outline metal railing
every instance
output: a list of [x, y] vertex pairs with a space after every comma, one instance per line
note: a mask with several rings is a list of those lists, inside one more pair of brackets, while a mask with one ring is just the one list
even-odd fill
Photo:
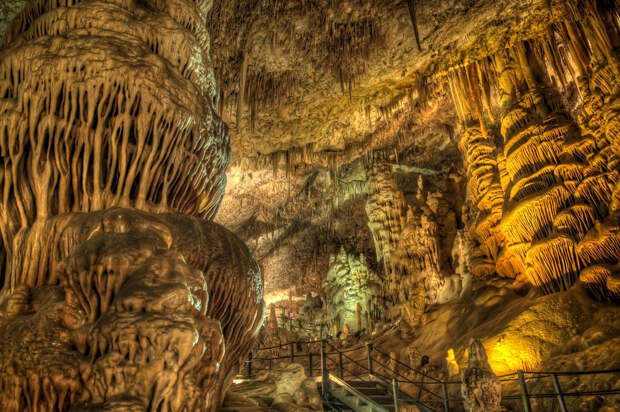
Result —
[[[288, 361], [293, 363], [300, 359], [302, 364], [307, 363], [308, 376], [321, 376], [323, 397], [329, 396], [330, 371], [340, 379], [355, 379], [375, 382], [380, 381], [394, 397], [394, 405], [396, 412], [402, 402], [413, 403], [423, 410], [433, 412], [428, 405], [436, 405], [445, 412], [452, 411], [451, 405], [463, 404], [463, 398], [450, 398], [449, 386], [461, 385], [463, 381], [447, 381], [441, 380], [398, 360], [370, 344], [362, 345], [344, 350], [336, 348], [330, 341], [324, 339], [318, 340], [290, 342], [269, 347], [256, 348], [249, 355], [245, 363], [245, 377], [249, 379], [257, 372], [271, 370], [275, 361]], [[585, 391], [562, 391], [559, 378], [564, 376], [613, 375], [620, 375], [620, 369], [567, 372], [566, 371], [548, 372], [527, 372], [522, 370], [498, 377], [503, 385], [513, 383], [520, 388], [518, 393], [509, 393], [502, 396], [502, 401], [518, 401], [522, 406], [524, 412], [532, 412], [531, 399], [553, 399], [557, 402], [560, 412], [568, 412], [565, 398], [588, 396], [611, 396], [620, 394], [620, 388]], [[527, 383], [548, 379], [553, 388], [552, 392], [531, 393]], [[402, 387], [418, 390], [415, 396], [405, 392]], [[256, 354], [271, 352], [272, 356], [256, 356]], [[382, 361], [379, 357], [388, 358], [391, 366]], [[356, 359], [353, 354], [364, 355], [364, 359]], [[419, 377], [415, 380], [411, 379], [410, 375]]]

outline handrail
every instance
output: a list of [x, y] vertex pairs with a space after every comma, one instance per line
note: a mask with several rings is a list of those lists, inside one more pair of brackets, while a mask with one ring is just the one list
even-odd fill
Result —
[[387, 369], [391, 372], [398, 375], [402, 378], [405, 378], [402, 380], [397, 380], [400, 382], [412, 384], [414, 385], [423, 391], [432, 395], [440, 399], [443, 397], [423, 387], [424, 383], [421, 382], [419, 383], [414, 382], [407, 379], [407, 378], [396, 371], [391, 370], [388, 366], [384, 364], [377, 360], [374, 361], [378, 363], [382, 366]]
[[[607, 370], [581, 371], [524, 371], [525, 374], [536, 375], [546, 375], [567, 376], [584, 375], [620, 373], [620, 369], [611, 369]], [[373, 350], [389, 357], [400, 365], [427, 378], [431, 379], [434, 382], [424, 382], [424, 384], [461, 384], [463, 381], [442, 381], [406, 364], [399, 360], [394, 358], [373, 346]], [[285, 343], [276, 346], [255, 348], [252, 352], [291, 347], [290, 344], [320, 344], [321, 341], [313, 341], [297, 341]], [[326, 341], [336, 352], [327, 352], [327, 356], [341, 353], [347, 358], [360, 365], [357, 361], [343, 354], [364, 349], [364, 346], [361, 346], [345, 350], [341, 350], [335, 347], [331, 342]], [[290, 355], [267, 358], [254, 358], [251, 360], [269, 360], [290, 359]], [[517, 375], [517, 371], [506, 374], [496, 376], [500, 379]], [[303, 357], [309, 355], [306, 353], [302, 354], [295, 354], [294, 357]], [[506, 379], [502, 381], [516, 381], [519, 379]], [[410, 381], [410, 383], [419, 384], [418, 382]], [[320, 353], [313, 353], [313, 355], [320, 355]], [[539, 378], [530, 377], [530, 380]], [[244, 362], [249, 362], [249, 360], [244, 360]], [[373, 360], [379, 361], [374, 358]]]
[[569, 376], [582, 375], [605, 374], [620, 373], [620, 369], [610, 369], [606, 370], [582, 371], [570, 371], [540, 372], [536, 371], [528, 372], [524, 372], [530, 374], [544, 374], [551, 375], [555, 374], [557, 376]]
[[[384, 368], [393, 374], [399, 376], [405, 380], [398, 380], [404, 383], [412, 384], [417, 387], [421, 390], [440, 399], [443, 397], [435, 393], [424, 387], [425, 382], [421, 382], [417, 383], [410, 380], [405, 376], [394, 370], [389, 366], [383, 363], [376, 358], [372, 358], [372, 361], [377, 363]], [[352, 361], [364, 369], [368, 370], [365, 366], [360, 364], [356, 361], [348, 356], [343, 354], [344, 357]], [[390, 379], [389, 377], [383, 376], [373, 371], [372, 374], [375, 375], [380, 376], [389, 381]], [[435, 383], [440, 383], [442, 382], [434, 378]], [[380, 351], [373, 347], [373, 349], [385, 355], [382, 351]], [[426, 377], [427, 375], [420, 373]]]
[[[389, 377], [376, 372], [368, 370], [366, 367], [347, 355], [339, 352], [337, 348], [333, 348], [337, 351], [344, 357], [348, 359], [359, 366], [364, 370], [368, 371], [371, 375], [379, 378], [385, 382], [389, 384], [391, 380], [395, 380]], [[432, 412], [429, 408], [424, 405], [417, 400], [401, 391], [400, 396], [404, 394], [407, 402], [412, 402], [423, 410]], [[388, 366], [376, 359], [372, 358], [372, 360], [380, 365], [386, 369], [393, 374], [397, 374], [404, 377], [397, 372], [393, 370]], [[425, 388], [421, 385], [413, 384], [416, 386], [422, 391], [424, 391], [442, 400], [442, 397]], [[402, 381], [400, 382], [413, 383], [410, 381]]]
[[373, 346], [373, 350], [375, 350], [383, 355], [388, 357], [393, 360], [397, 363], [402, 366], [425, 377], [427, 377], [434, 381], [438, 383], [441, 383], [441, 381], [429, 375], [428, 375], [421, 371], [406, 364], [395, 358], [393, 358], [389, 355], [379, 349]]
[[345, 381], [337, 377], [332, 374], [329, 374], [329, 380], [337, 384], [369, 405], [371, 405], [373, 409], [380, 411], [388, 412], [388, 410], [384, 407], [351, 386]]
[[[269, 362], [269, 370], [273, 361], [308, 357], [309, 371], [316, 370], [312, 361], [314, 356], [324, 358], [324, 362], [319, 369], [323, 371], [328, 371], [327, 362], [331, 362], [331, 367], [337, 367], [343, 378], [347, 376], [346, 372], [353, 378], [372, 381], [380, 385], [392, 384], [397, 388], [399, 383], [411, 384], [419, 388], [418, 399], [422, 392], [430, 394], [430, 398], [425, 399], [424, 402], [437, 403], [443, 403], [444, 411], [448, 411], [450, 402], [462, 402], [462, 399], [450, 399], [447, 390], [447, 385], [460, 385], [463, 381], [442, 381], [412, 367], [376, 348], [371, 345], [366, 345], [368, 366], [346, 354], [366, 349], [362, 346], [341, 350], [327, 339], [318, 340], [290, 342], [270, 347], [257, 348], [252, 352], [258, 352], [275, 349], [290, 348], [290, 353], [285, 356], [279, 356], [255, 358], [251, 357], [244, 362], [248, 364], [248, 377], [252, 376], [252, 371], [267, 370], [263, 368], [252, 368], [252, 362], [260, 361]], [[506, 400], [522, 400], [525, 411], [532, 411], [529, 399], [544, 398], [556, 398], [560, 405], [560, 410], [566, 412], [565, 397], [613, 395], [620, 395], [620, 388], [601, 390], [562, 392], [558, 380], [558, 376], [583, 376], [601, 374], [620, 374], [620, 369], [609, 369], [607, 370], [577, 371], [519, 371], [498, 376], [500, 382], [518, 382], [520, 387], [520, 394], [505, 394], [502, 398]], [[552, 378], [554, 393], [538, 393], [532, 394], [527, 392], [527, 382]], [[418, 382], [413, 381], [391, 366], [371, 355], [375, 351], [407, 369], [422, 376], [422, 381]], [[413, 402], [427, 412], [431, 410], [414, 398], [397, 390], [396, 403], [399, 398], [408, 402]], [[442, 396], [424, 387], [426, 385], [438, 385], [442, 385]], [[346, 366], [342, 359], [347, 359], [347, 365], [354, 365], [362, 370], [361, 374], [355, 373]], [[372, 363], [375, 363], [392, 377], [374, 371]], [[306, 353], [295, 352], [295, 348], [301, 345], [309, 345]], [[312, 344], [322, 345], [319, 353], [312, 352]], [[345, 381], [329, 373], [329, 379], [333, 377], [340, 381]], [[334, 360], [330, 355], [338, 355], [338, 360]], [[327, 344], [331, 347], [332, 351], [327, 350]], [[430, 380], [424, 383], [425, 378]]]

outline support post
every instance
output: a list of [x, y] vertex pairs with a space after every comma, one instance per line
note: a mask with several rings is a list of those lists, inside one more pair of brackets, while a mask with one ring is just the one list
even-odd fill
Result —
[[441, 383], [443, 400], [444, 412], [449, 412], [449, 399], [448, 395], [447, 384], [446, 383], [442, 381]]
[[370, 375], [373, 375], [374, 373], [373, 368], [372, 353], [371, 355], [372, 349], [373, 349], [372, 344], [367, 344], [367, 354], [368, 370]]
[[561, 412], [567, 412], [567, 410], [563, 394], [556, 374], [551, 374], [551, 379], [552, 377], [553, 384], [559, 404]]
[[343, 360], [343, 356], [342, 352], [338, 351], [338, 355], [339, 371], [339, 376], [342, 380], [344, 377], [344, 371]]
[[326, 342], [324, 339], [321, 343], [321, 360], [322, 392], [322, 396], [325, 397], [329, 394], [329, 374], [327, 368], [327, 361]]
[[308, 346], [308, 355], [309, 369], [309, 377], [312, 377], [313, 375], [313, 363], [312, 365], [313, 358], [313, 354], [312, 354], [310, 346]]
[[517, 372], [520, 386], [524, 412], [531, 412], [531, 406], [529, 398], [529, 395], [527, 391], [527, 385], [525, 379], [524, 374], [522, 370], [518, 370]]
[[290, 359], [291, 363], [294, 363], [295, 361], [294, 357], [295, 357], [294, 353], [294, 349], [295, 343], [291, 343], [289, 344], [290, 348]]
[[400, 398], [398, 382], [395, 378], [394, 380], [393, 378], [392, 383], [393, 400], [394, 406], [394, 410], [395, 412], [399, 412], [399, 403], [400, 405], [399, 398]]
[[247, 377], [249, 380], [252, 376], [252, 364], [253, 354], [251, 351], [248, 356], [248, 362], [247, 373]]

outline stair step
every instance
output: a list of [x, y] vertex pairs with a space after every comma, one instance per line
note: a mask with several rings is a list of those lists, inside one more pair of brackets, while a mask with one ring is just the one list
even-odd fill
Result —
[[380, 388], [375, 387], [373, 388], [356, 388], [359, 392], [370, 397], [380, 395], [387, 395], [385, 390], [380, 389]]
[[370, 397], [370, 399], [379, 404], [389, 404], [393, 402], [393, 398], [390, 396], [372, 396], [374, 397]]
[[362, 388], [375, 388], [378, 386], [376, 382], [366, 381], [347, 381], [348, 384], [353, 387], [357, 389]]

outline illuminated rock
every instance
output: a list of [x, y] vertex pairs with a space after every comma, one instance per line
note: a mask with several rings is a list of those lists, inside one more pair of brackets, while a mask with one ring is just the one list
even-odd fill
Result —
[[300, 364], [276, 365], [271, 371], [260, 373], [253, 381], [245, 382], [234, 385], [226, 398], [223, 407], [219, 410], [234, 412], [242, 411], [281, 412], [287, 411], [310, 412], [323, 410], [322, 402], [314, 379], [307, 377], [304, 367]]
[[461, 385], [461, 391], [465, 404], [466, 409], [471, 412], [495, 412], [501, 410], [502, 387], [501, 383], [490, 367], [485, 350], [480, 341], [476, 339], [469, 347], [468, 363], [467, 367], [461, 373], [462, 384]]
[[471, 273], [477, 276], [487, 276], [497, 273], [507, 277], [514, 277], [514, 273], [505, 270], [506, 265], [497, 265], [504, 243], [504, 237], [498, 226], [502, 218], [503, 190], [501, 183], [497, 149], [486, 129], [480, 96], [477, 92], [478, 84], [483, 81], [478, 72], [469, 67], [454, 70], [449, 77], [450, 90], [459, 115], [459, 119], [464, 130], [459, 145], [459, 150], [463, 153], [467, 171], [468, 182], [467, 186], [469, 196], [475, 208], [475, 213], [470, 224], [471, 235], [479, 245], [476, 250], [472, 251], [471, 266]]
[[[368, 321], [375, 320], [374, 315], [378, 309], [377, 301], [381, 291], [380, 278], [367, 266], [363, 254], [359, 257], [348, 255], [342, 247], [339, 254], [330, 256], [330, 269], [322, 286], [322, 294], [325, 300], [325, 306], [317, 309], [314, 313], [319, 312], [328, 322], [337, 326], [339, 330], [345, 330], [345, 325], [348, 330], [357, 331], [358, 317], [362, 327], [370, 328]], [[312, 319], [316, 324], [318, 319]]]
[[215, 410], [237, 371], [239, 361], [250, 349], [263, 320], [262, 280], [259, 269], [243, 242], [221, 227], [207, 221], [216, 214], [224, 190], [226, 169], [230, 152], [228, 130], [215, 111], [217, 96], [209, 55], [209, 38], [204, 24], [211, 1], [33, 1], [29, 2], [8, 29], [0, 55], [0, 133], [2, 205], [0, 224], [2, 259], [0, 306], [8, 308], [0, 320], [0, 409], [8, 411], [66, 410]]
[[[225, 229], [200, 219], [173, 214], [152, 214], [129, 209], [111, 209], [98, 212], [66, 214], [44, 222], [46, 231], [24, 235], [24, 245], [31, 245], [47, 232], [57, 233], [58, 256], [49, 261], [49, 285], [30, 288], [24, 284], [14, 290], [4, 288], [0, 300], [0, 307], [6, 307], [7, 316], [0, 320], [2, 359], [14, 359], [11, 364], [1, 364], [0, 388], [15, 388], [16, 392], [0, 391], [0, 400], [3, 410], [34, 410], [38, 405], [48, 410], [70, 405], [83, 404], [83, 409], [108, 407], [119, 399], [133, 402], [148, 410], [152, 407], [173, 410], [207, 410], [220, 402], [221, 391], [229, 385], [236, 372], [238, 359], [247, 353], [262, 322], [262, 309], [260, 272], [245, 246]], [[231, 300], [238, 302], [233, 315], [228, 308]]]
[[439, 302], [447, 278], [442, 270], [442, 264], [453, 246], [443, 244], [439, 228], [452, 230], [449, 224], [441, 227], [439, 223], [439, 216], [447, 216], [446, 207], [442, 198], [424, 191], [421, 176], [419, 178], [415, 204], [408, 204], [393, 175], [391, 167], [386, 164], [377, 164], [371, 169], [367, 183], [369, 196], [365, 206], [377, 253], [378, 262], [384, 267], [385, 278], [382, 292], [388, 317], [394, 319], [405, 319], [409, 325], [414, 326], [420, 322], [425, 306]]

